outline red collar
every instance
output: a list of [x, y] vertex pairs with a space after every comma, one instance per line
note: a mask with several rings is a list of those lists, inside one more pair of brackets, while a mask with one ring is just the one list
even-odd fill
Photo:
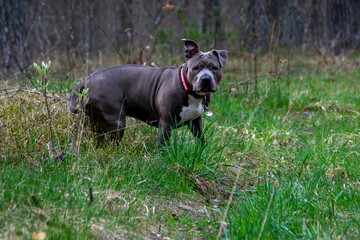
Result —
[[184, 89], [188, 94], [191, 90], [189, 86], [188, 82], [185, 76], [183, 71], [183, 67], [181, 67], [180, 74], [181, 81], [183, 85]]

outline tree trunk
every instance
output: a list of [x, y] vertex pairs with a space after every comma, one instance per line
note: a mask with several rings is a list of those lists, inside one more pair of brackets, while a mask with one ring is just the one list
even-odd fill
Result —
[[12, 73], [18, 69], [22, 70], [26, 58], [25, 49], [26, 45], [25, 43], [27, 31], [25, 23], [25, 9], [24, 0], [14, 0], [10, 1], [4, 0], [0, 0], [0, 76], [6, 76]]
[[332, 47], [335, 55], [339, 54], [341, 50], [348, 48], [348, 43], [350, 34], [350, 30], [348, 14], [349, 13], [347, 0], [331, 0], [329, 4], [329, 17], [330, 37], [333, 43]]
[[213, 14], [213, 18], [215, 18], [214, 27], [214, 37], [213, 48], [218, 48], [219, 42], [219, 41], [224, 34], [224, 33], [221, 27], [221, 6], [219, 0], [214, 0], [213, 3], [214, 4], [212, 10]]

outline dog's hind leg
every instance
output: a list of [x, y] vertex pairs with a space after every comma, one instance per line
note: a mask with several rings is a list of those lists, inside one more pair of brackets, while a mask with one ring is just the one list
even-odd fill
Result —
[[122, 138], [124, 134], [126, 123], [126, 117], [125, 108], [121, 109], [119, 114], [113, 115], [115, 114], [107, 114], [104, 116], [104, 120], [101, 125], [104, 131], [111, 136], [111, 138], [115, 140], [116, 142], [121, 141]]

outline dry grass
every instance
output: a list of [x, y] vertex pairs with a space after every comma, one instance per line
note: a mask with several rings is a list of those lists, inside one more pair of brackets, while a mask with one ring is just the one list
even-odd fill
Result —
[[[232, 54], [225, 69], [222, 90], [214, 94], [210, 108], [215, 114], [212, 118], [205, 117], [207, 145], [199, 148], [187, 129], [174, 131], [175, 138], [166, 150], [157, 148], [156, 129], [129, 118], [124, 138], [119, 145], [115, 145], [95, 133], [83, 115], [72, 115], [67, 106], [68, 87], [58, 89], [62, 80], [50, 77], [55, 90], [49, 91], [49, 103], [53, 127], [55, 148], [50, 148], [51, 137], [44, 96], [28, 83], [20, 89], [6, 82], [1, 83], [0, 89], [8, 89], [0, 92], [0, 162], [2, 166], [0, 186], [0, 199], [2, 215], [0, 219], [1, 238], [24, 238], [44, 232], [48, 238], [68, 238], [74, 234], [80, 238], [116, 239], [121, 238], [142, 238], [155, 239], [178, 238], [214, 238], [222, 225], [225, 236], [255, 237], [274, 238], [279, 236], [288, 238], [341, 237], [355, 238], [359, 236], [358, 227], [359, 218], [358, 213], [359, 186], [358, 181], [359, 145], [359, 59], [353, 56], [328, 59], [324, 56], [304, 56], [294, 52], [290, 58], [285, 51], [283, 56], [280, 51], [276, 54], [260, 54], [258, 73], [265, 77], [259, 78], [259, 96], [265, 96], [257, 111], [253, 111], [259, 101], [251, 94], [253, 85], [244, 86], [236, 84], [253, 77], [250, 54]], [[189, 160], [203, 150], [194, 168]], [[233, 187], [234, 191], [228, 214], [224, 214]], [[83, 68], [79, 68], [76, 81], [83, 77]], [[89, 187], [93, 188], [93, 203], [90, 203]], [[71, 86], [76, 83], [68, 83], [64, 86]], [[279, 59], [288, 60], [281, 64]]]

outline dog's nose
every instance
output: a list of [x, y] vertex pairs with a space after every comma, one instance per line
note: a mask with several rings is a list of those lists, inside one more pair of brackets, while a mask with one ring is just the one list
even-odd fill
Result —
[[203, 83], [210, 82], [211, 80], [211, 79], [210, 75], [206, 74], [205, 74], [203, 75], [202, 75], [200, 79]]

